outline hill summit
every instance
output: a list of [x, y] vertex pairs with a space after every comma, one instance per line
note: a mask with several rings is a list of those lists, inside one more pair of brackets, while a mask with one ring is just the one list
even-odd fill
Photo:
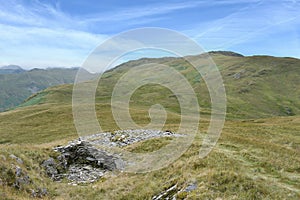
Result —
[[210, 51], [209, 54], [211, 55], [218, 54], [226, 56], [230, 56], [241, 57], [245, 57], [243, 55], [235, 52], [229, 51]]
[[0, 74], [15, 74], [24, 72], [27, 70], [25, 70], [19, 66], [17, 65], [8, 65], [0, 67]]

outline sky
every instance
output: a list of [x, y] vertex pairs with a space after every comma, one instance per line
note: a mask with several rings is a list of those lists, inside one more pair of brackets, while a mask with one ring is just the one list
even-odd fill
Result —
[[59, 67], [70, 67], [81, 66], [90, 53], [104, 41], [117, 34], [132, 29], [147, 27], [156, 27], [165, 28], [177, 31], [195, 40], [205, 51], [218, 50], [230, 50], [246, 55], [268, 55], [286, 57], [295, 57], [300, 58], [300, 0], [206, 0], [167, 0], [163, 1], [145, 0], [103, 0], [99, 1], [93, 0], [13, 0], [7, 1], [1, 0], [0, 7], [0, 66], [11, 64], [19, 65], [26, 69], [34, 68]]

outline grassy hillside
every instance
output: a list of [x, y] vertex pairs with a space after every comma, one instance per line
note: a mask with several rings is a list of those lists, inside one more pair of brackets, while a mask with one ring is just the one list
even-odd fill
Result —
[[[292, 58], [279, 58], [267, 56], [256, 56], [246, 57], [225, 55], [218, 53], [212, 53], [213, 58], [222, 73], [227, 94], [227, 119], [254, 119], [279, 116], [291, 116], [300, 114], [300, 91], [299, 87], [300, 83], [300, 60]], [[72, 85], [61, 85], [46, 89], [32, 96], [18, 109], [6, 112], [0, 114], [0, 132], [2, 136], [2, 140], [7, 140], [12, 143], [21, 142], [29, 142], [30, 144], [31, 139], [19, 139], [13, 134], [31, 134], [37, 136], [36, 142], [50, 141], [72, 135], [75, 131], [73, 120], [71, 104], [72, 92]], [[206, 86], [199, 76], [191, 66], [183, 60], [178, 58], [165, 58], [161, 59], [143, 59], [135, 61], [131, 61], [123, 64], [114, 69], [107, 72], [103, 75], [98, 88], [96, 98], [96, 108], [98, 119], [104, 124], [101, 124], [105, 130], [115, 129], [117, 128], [112, 115], [110, 106], [111, 94], [113, 87], [122, 75], [131, 68], [136, 67], [142, 64], [152, 62], [164, 63], [177, 69], [188, 79], [195, 90], [198, 94], [201, 115], [209, 117], [210, 111], [210, 100]], [[169, 90], [161, 86], [155, 85], [147, 85], [136, 90], [132, 97], [130, 106], [132, 113], [132, 118], [146, 124], [149, 123], [148, 109], [154, 104], [160, 103], [165, 107], [168, 113], [169, 120], [166, 126], [176, 126], [180, 119], [179, 114], [180, 110], [177, 100]], [[196, 56], [195, 59], [201, 59], [201, 56]]]
[[52, 86], [69, 83], [73, 83], [76, 74], [78, 69], [74, 68], [71, 69], [55, 68], [43, 70], [45, 69], [35, 69], [28, 71], [24, 71], [21, 73], [4, 74], [0, 74], [0, 111], [6, 110], [6, 109], [14, 107], [18, 105], [24, 101], [33, 94], [37, 92]]
[[[218, 67], [223, 77], [227, 96], [227, 107], [228, 117], [233, 118], [254, 118], [278, 116], [290, 116], [300, 114], [300, 60], [293, 58], [280, 58], [268, 56], [255, 56], [245, 57], [215, 52], [210, 54]], [[204, 113], [210, 108], [210, 98], [205, 84], [201, 77], [192, 66], [183, 59], [177, 58], [161, 58], [157, 59], [142, 59], [125, 63], [112, 70], [105, 73], [102, 77], [97, 92], [96, 103], [110, 103], [110, 98], [114, 86], [123, 74], [125, 74], [128, 70], [143, 64], [154, 62], [170, 66], [174, 68], [184, 75], [194, 89], [198, 96], [198, 101]], [[132, 99], [135, 105], [144, 106], [153, 105], [153, 100], [159, 98], [166, 103], [164, 105], [172, 111], [178, 111], [178, 104], [175, 105], [174, 97], [167, 89], [157, 85], [149, 85], [140, 88], [136, 91]], [[67, 85], [59, 88], [51, 88], [41, 94], [46, 96], [43, 98], [49, 103], [71, 102], [71, 93], [72, 87]], [[193, 59], [200, 60], [206, 60], [201, 56], [194, 56]], [[150, 77], [152, 72], [146, 70]], [[155, 96], [158, 98], [149, 98], [149, 96]], [[34, 97], [29, 100], [34, 103]], [[40, 93], [37, 98], [41, 97]]]
[[[267, 56], [258, 56], [244, 57], [233, 54], [214, 52], [212, 55], [223, 76], [227, 93], [228, 105], [228, 116], [220, 139], [217, 145], [208, 157], [204, 159], [199, 159], [198, 155], [203, 135], [206, 131], [209, 123], [210, 101], [206, 86], [190, 65], [180, 58], [171, 58], [155, 59], [157, 62], [169, 65], [179, 70], [189, 81], [198, 94], [199, 103], [201, 107], [202, 118], [199, 125], [201, 131], [191, 146], [185, 154], [169, 166], [161, 170], [143, 174], [139, 174], [116, 172], [110, 174], [93, 184], [73, 186], [63, 181], [59, 183], [51, 181], [40, 166], [41, 162], [46, 159], [52, 154], [51, 148], [78, 137], [73, 122], [71, 102], [72, 90], [72, 85], [62, 85], [49, 88], [30, 97], [20, 108], [0, 113], [0, 194], [5, 199], [31, 199], [31, 188], [41, 188], [46, 187], [48, 191], [47, 199], [149, 199], [177, 184], [178, 190], [186, 188], [190, 184], [197, 184], [196, 190], [188, 192], [180, 191], [176, 197], [180, 199], [300, 199], [300, 92], [299, 87], [300, 61], [293, 58], [278, 58]], [[140, 125], [147, 125], [149, 121], [148, 110], [151, 105], [158, 103], [162, 104], [167, 110], [168, 118], [165, 128], [176, 131], [180, 118], [177, 100], [169, 90], [157, 85], [148, 85], [138, 89], [131, 98], [130, 111], [133, 119]], [[135, 61], [131, 61], [105, 73], [97, 90], [96, 103], [97, 116], [104, 130], [114, 130], [118, 129], [111, 112], [110, 101], [110, 96], [113, 86], [126, 71], [141, 64], [152, 62], [153, 59], [142, 59]], [[14, 170], [16, 164], [30, 175], [34, 183], [17, 190], [11, 185], [15, 179]], [[146, 152], [161, 146], [167, 142], [162, 139], [158, 139], [135, 144], [128, 147], [128, 151], [139, 152]], [[24, 160], [24, 164], [18, 164], [9, 154], [13, 154]], [[200, 55], [193, 59], [202, 59]]]

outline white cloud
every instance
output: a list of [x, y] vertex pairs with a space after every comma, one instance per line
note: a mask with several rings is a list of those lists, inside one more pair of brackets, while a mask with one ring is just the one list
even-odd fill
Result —
[[48, 4], [44, 4], [37, 0], [32, 2], [29, 6], [21, 3], [21, 1], [12, 0], [10, 1], [5, 1], [0, 4], [0, 23], [5, 24], [9, 24], [19, 26], [47, 27], [57, 28], [62, 27], [70, 27], [71, 25], [76, 28], [75, 23], [80, 29], [80, 23], [78, 23], [65, 13], [61, 11], [58, 4], [54, 7]]
[[0, 40], [1, 48], [0, 50], [2, 59], [0, 59], [0, 64], [21, 64], [27, 67], [38, 67], [61, 66], [76, 66], [81, 65], [84, 60], [91, 51], [108, 37], [105, 35], [98, 35], [80, 31], [65, 29], [52, 29], [33, 27], [16, 27], [0, 24]]
[[1, 56], [0, 61], [0, 65], [9, 64], [18, 64], [25, 68], [57, 66], [78, 66], [82, 64], [89, 53], [105, 39], [108, 37], [106, 35], [96, 34], [84, 31], [84, 27], [80, 26], [78, 22], [59, 10], [59, 4], [54, 7], [47, 4], [43, 4], [38, 1], [34, 1], [32, 5], [19, 4], [21, 2], [12, 0], [3, 2], [0, 6], [0, 52]]

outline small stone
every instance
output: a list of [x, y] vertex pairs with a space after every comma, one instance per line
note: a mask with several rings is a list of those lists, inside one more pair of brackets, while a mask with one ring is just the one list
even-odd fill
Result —
[[22, 169], [18, 166], [16, 166], [16, 176], [19, 177], [22, 175]]
[[15, 183], [13, 185], [15, 188], [20, 189], [24, 186], [22, 185], [28, 185], [30, 183], [30, 179], [29, 176], [26, 175], [22, 177], [16, 179]]
[[197, 183], [191, 183], [193, 184], [189, 184], [184, 190], [185, 192], [189, 192], [194, 190], [197, 189]]
[[9, 157], [13, 159], [17, 159], [17, 156], [13, 155], [15, 154], [10, 154], [10, 156]]
[[18, 157], [13, 154], [12, 153], [9, 157], [16, 160], [19, 164], [23, 164], [23, 160], [22, 159]]
[[83, 169], [86, 170], [92, 170], [93, 168], [91, 166], [87, 165], [88, 166], [84, 166]]
[[23, 164], [23, 160], [19, 158], [18, 157], [16, 161], [20, 164]]
[[41, 188], [43, 189], [39, 188], [36, 190], [32, 189], [31, 192], [31, 196], [34, 197], [42, 198], [42, 197], [47, 195], [48, 193], [47, 189], [45, 188]]
[[91, 157], [87, 157], [86, 160], [91, 161], [96, 161], [96, 159]]

